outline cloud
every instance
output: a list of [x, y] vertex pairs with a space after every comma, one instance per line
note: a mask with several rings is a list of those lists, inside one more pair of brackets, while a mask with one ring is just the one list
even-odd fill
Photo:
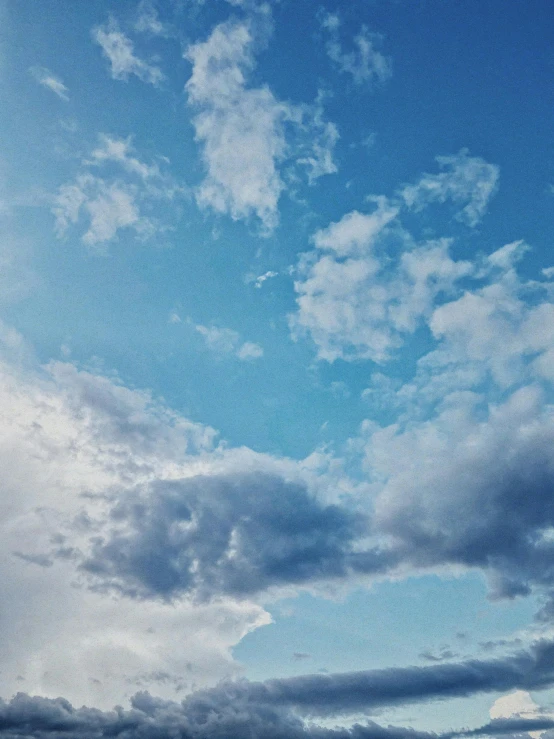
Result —
[[206, 702], [190, 700], [180, 704], [159, 700], [144, 692], [133, 696], [131, 711], [119, 707], [107, 713], [86, 707], [75, 708], [63, 698], [47, 699], [19, 693], [8, 703], [0, 702], [0, 730], [7, 736], [27, 737], [26, 739], [67, 736], [77, 739], [103, 738], [119, 736], [123, 739], [142, 739], [155, 736], [159, 739], [172, 739], [177, 736], [183, 739], [242, 739], [246, 736], [265, 737], [269, 739], [435, 739], [436, 735], [393, 727], [384, 728], [370, 721], [363, 725], [356, 725], [349, 729], [331, 729], [305, 724], [289, 711], [264, 705], [233, 705], [217, 696], [207, 698]]
[[253, 342], [242, 342], [239, 333], [229, 328], [222, 328], [214, 326], [209, 327], [202, 325], [195, 325], [196, 331], [202, 335], [208, 348], [217, 353], [224, 354], [232, 354], [241, 360], [250, 360], [257, 359], [263, 356], [263, 349], [260, 345]]
[[19, 693], [8, 703], [0, 702], [0, 729], [15, 736], [44, 737], [70, 733], [74, 738], [120, 736], [130, 739], [154, 735], [162, 739], [177, 736], [199, 739], [211, 737], [241, 738], [245, 736], [262, 736], [274, 739], [447, 739], [456, 736], [498, 735], [553, 727], [551, 717], [494, 719], [484, 726], [471, 730], [452, 731], [439, 735], [391, 726], [382, 727], [372, 721], [346, 728], [330, 729], [303, 721], [303, 717], [329, 717], [362, 711], [370, 712], [384, 706], [497, 691], [509, 686], [520, 685], [537, 688], [551, 685], [554, 679], [551, 666], [552, 644], [540, 642], [527, 652], [516, 653], [502, 660], [465, 662], [419, 668], [413, 667], [327, 675], [307, 675], [257, 683], [245, 681], [225, 682], [214, 688], [196, 691], [179, 703], [156, 698], [145, 692], [136, 693], [131, 700], [130, 711], [120, 707], [108, 712], [83, 707], [77, 710], [63, 698], [51, 700]]
[[[500, 697], [494, 702], [489, 711], [490, 718], [494, 721], [501, 719], [523, 719], [526, 727], [524, 730], [529, 731], [527, 721], [546, 721], [545, 729], [554, 728], [554, 714], [542, 711], [539, 705], [534, 702], [528, 691], [517, 690], [507, 695]], [[540, 739], [544, 732], [539, 730], [530, 732], [532, 739]]]
[[61, 186], [54, 200], [53, 210], [56, 220], [56, 233], [60, 237], [65, 235], [70, 225], [78, 223], [81, 213], [85, 212], [89, 221], [88, 227], [82, 237], [83, 242], [90, 246], [97, 246], [113, 239], [121, 229], [132, 228], [138, 234], [146, 234], [150, 229], [148, 220], [140, 217], [136, 201], [136, 188], [116, 183], [108, 184], [102, 179], [87, 175], [79, 175], [75, 183]]
[[364, 24], [353, 40], [354, 48], [350, 53], [344, 51], [339, 39], [340, 19], [337, 14], [327, 14], [322, 21], [322, 27], [329, 33], [330, 37], [326, 44], [326, 50], [329, 57], [341, 73], [349, 74], [356, 85], [369, 84], [367, 85], [384, 84], [392, 76], [392, 66], [390, 58], [384, 56], [377, 48], [382, 42], [382, 36], [370, 32]]
[[[299, 311], [288, 318], [294, 338], [308, 334], [317, 346], [318, 358], [331, 362], [339, 358], [347, 360], [368, 359], [384, 363], [403, 342], [406, 335], [412, 334], [431, 315], [436, 296], [451, 294], [458, 280], [471, 273], [473, 267], [468, 261], [453, 261], [449, 254], [449, 240], [443, 239], [417, 246], [394, 222], [399, 212], [398, 207], [383, 197], [375, 199], [377, 208], [369, 215], [353, 211], [313, 236], [315, 250], [302, 256], [297, 269], [298, 278], [294, 283]], [[398, 254], [398, 240], [402, 250]]]
[[[141, 208], [144, 203], [160, 205], [163, 201], [170, 202], [177, 196], [183, 194], [183, 189], [175, 183], [172, 177], [161, 170], [158, 162], [147, 164], [139, 159], [129, 137], [124, 139], [100, 133], [99, 144], [92, 152], [90, 158], [83, 161], [81, 171], [72, 182], [62, 185], [53, 199], [52, 213], [55, 217], [55, 227], [58, 237], [64, 237], [72, 225], [78, 225], [83, 216], [88, 220], [88, 227], [81, 238], [87, 246], [101, 247], [118, 236], [119, 232], [125, 229], [132, 229], [139, 238], [147, 238], [167, 228], [156, 219], [142, 215]], [[120, 170], [120, 176], [107, 179], [91, 173], [114, 163]]]
[[367, 467], [371, 475], [384, 481], [383, 488], [376, 501], [374, 525], [378, 531], [391, 537], [391, 545], [403, 561], [419, 568], [456, 564], [479, 569], [488, 575], [493, 595], [503, 597], [527, 594], [534, 588], [549, 592], [554, 584], [552, 569], [549, 565], [553, 552], [554, 508], [547, 493], [554, 483], [554, 427], [552, 410], [536, 386], [518, 389], [501, 404], [487, 404], [475, 392], [456, 392], [447, 396], [429, 420], [373, 429], [368, 424], [368, 438], [365, 446]]
[[157, 66], [149, 64], [135, 55], [132, 41], [120, 30], [116, 21], [112, 17], [106, 25], [95, 27], [92, 31], [92, 39], [101, 46], [103, 54], [109, 61], [112, 78], [117, 80], [128, 81], [130, 75], [134, 75], [144, 82], [158, 86], [165, 77]]
[[245, 276], [245, 284], [254, 284], [254, 287], [260, 289], [265, 281], [278, 275], [280, 273], [270, 270], [258, 276], [255, 274], [250, 273]]
[[134, 150], [131, 143], [131, 137], [124, 139], [117, 138], [103, 133], [99, 135], [99, 146], [91, 153], [91, 159], [86, 163], [91, 164], [101, 165], [107, 162], [114, 162], [121, 165], [128, 173], [137, 175], [144, 180], [155, 177], [161, 177], [159, 166], [155, 164], [148, 165], [141, 161], [135, 156], [133, 156]]
[[55, 93], [59, 98], [65, 101], [69, 101], [68, 89], [58, 76], [55, 75], [49, 70], [43, 67], [35, 67], [37, 66], [29, 68], [32, 75], [38, 83]]
[[117, 494], [108, 505], [106, 517], [96, 522], [88, 544], [83, 543], [78, 559], [80, 569], [92, 577], [97, 584], [136, 597], [170, 599], [187, 592], [202, 601], [225, 594], [240, 598], [272, 588], [343, 578], [355, 572], [377, 572], [388, 565], [389, 559], [376, 550], [363, 550], [354, 546], [368, 534], [364, 517], [339, 505], [324, 505], [307, 491], [305, 484], [267, 473], [262, 466], [259, 471], [226, 473], [156, 482]]
[[[216, 462], [216, 434], [211, 428], [192, 422], [167, 408], [146, 392], [128, 389], [114, 379], [82, 371], [67, 362], [53, 363], [44, 368], [35, 367], [14, 331], [1, 334], [10, 345], [0, 351], [14, 358], [0, 363], [0, 464], [2, 468], [2, 495], [0, 499], [0, 556], [5, 565], [0, 570], [0, 587], [4, 595], [1, 651], [0, 696], [23, 689], [49, 696], [63, 695], [80, 705], [85, 702], [106, 707], [125, 700], [138, 689], [154, 687], [161, 696], [174, 697], [241, 672], [229, 651], [247, 632], [271, 621], [268, 613], [252, 602], [232, 602], [224, 597], [210, 604], [143, 602], [138, 609], [134, 601], [76, 586], [76, 550], [94, 534], [94, 517], [114, 490], [205, 470]], [[53, 565], [39, 555], [56, 549]], [[166, 672], [171, 678], [161, 682], [155, 676]], [[70, 536], [66, 538], [63, 529], [69, 521]]]
[[156, 8], [151, 0], [141, 0], [137, 9], [137, 18], [135, 22], [135, 30], [138, 32], [147, 33], [158, 36], [167, 36], [168, 32], [165, 24], [161, 22]]
[[234, 220], [247, 219], [253, 215], [258, 217], [266, 231], [270, 231], [278, 224], [277, 204], [284, 186], [275, 163], [285, 156], [286, 145], [283, 124], [289, 113], [286, 105], [279, 102], [268, 88], [247, 88], [246, 75], [254, 67], [252, 31], [247, 23], [227, 22], [216, 27], [207, 41], [190, 46], [186, 55], [193, 65], [192, 75], [186, 86], [190, 103], [201, 110], [193, 120], [197, 138], [204, 146], [203, 158], [207, 171], [207, 177], [197, 191], [197, 201], [202, 206], [209, 206], [218, 213], [229, 213]]
[[475, 227], [485, 214], [490, 199], [496, 192], [499, 174], [498, 166], [488, 163], [480, 157], [469, 157], [467, 149], [463, 149], [455, 156], [440, 156], [436, 159], [442, 171], [438, 174], [424, 174], [417, 184], [404, 186], [400, 193], [408, 207], [418, 211], [435, 202], [444, 203], [450, 200], [456, 204], [465, 203], [464, 207], [457, 213], [456, 218], [471, 227]]
[[[310, 181], [336, 170], [331, 153], [338, 136], [335, 126], [322, 120], [321, 104], [296, 106], [278, 100], [267, 86], [251, 87], [248, 79], [255, 66], [254, 50], [267, 30], [268, 19], [260, 12], [244, 22], [228, 21], [216, 26], [207, 40], [191, 45], [185, 55], [192, 65], [192, 74], [186, 85], [189, 102], [197, 112], [193, 119], [197, 140], [201, 143], [206, 175], [196, 194], [198, 204], [220, 214], [229, 214], [233, 220], [259, 220], [263, 234], [269, 235], [279, 223], [278, 203], [285, 186], [278, 167], [288, 157], [307, 167]], [[287, 127], [291, 130], [293, 141], [287, 141]]]

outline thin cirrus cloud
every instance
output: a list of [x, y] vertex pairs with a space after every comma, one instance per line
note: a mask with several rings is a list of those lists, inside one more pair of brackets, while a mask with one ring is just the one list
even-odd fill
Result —
[[44, 87], [50, 90], [61, 99], [65, 101], [69, 101], [69, 90], [59, 77], [46, 68], [37, 66], [33, 66], [29, 71], [37, 82]]

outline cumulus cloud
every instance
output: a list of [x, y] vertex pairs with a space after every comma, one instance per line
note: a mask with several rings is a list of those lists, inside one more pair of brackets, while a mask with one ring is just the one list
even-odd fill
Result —
[[301, 484], [262, 471], [255, 472], [231, 473], [157, 482], [117, 495], [108, 508], [107, 518], [96, 523], [88, 545], [79, 559], [81, 569], [101, 584], [133, 596], [170, 598], [183, 593], [191, 593], [202, 601], [224, 593], [239, 598], [278, 586], [299, 585], [345, 577], [350, 573], [380, 571], [388, 565], [389, 559], [377, 550], [361, 551], [353, 546], [368, 534], [364, 517], [339, 505], [323, 505]]
[[254, 48], [259, 42], [253, 18], [244, 22], [228, 21], [217, 26], [207, 40], [191, 45], [185, 55], [192, 65], [192, 73], [186, 87], [190, 104], [198, 111], [193, 120], [197, 140], [202, 144], [202, 156], [207, 174], [197, 190], [197, 201], [201, 207], [209, 207], [217, 213], [228, 214], [235, 220], [258, 219], [264, 234], [270, 233], [278, 224], [278, 201], [286, 186], [279, 171], [280, 163], [294, 155], [295, 144], [287, 142], [287, 125], [292, 127], [298, 136], [310, 138], [310, 145], [302, 148], [298, 158], [308, 169], [310, 181], [336, 170], [331, 153], [339, 134], [334, 126], [323, 121], [320, 106], [295, 106], [277, 99], [269, 87], [250, 87], [248, 78], [255, 66]]
[[136, 56], [132, 42], [120, 29], [116, 21], [112, 17], [107, 24], [95, 27], [92, 32], [92, 38], [101, 47], [103, 54], [110, 63], [111, 78], [127, 82], [131, 75], [135, 75], [140, 79], [155, 86], [159, 85], [164, 78], [162, 71], [156, 66], [148, 63]]
[[213, 326], [208, 327], [200, 324], [195, 326], [196, 331], [202, 335], [208, 348], [217, 353], [224, 354], [232, 354], [241, 360], [245, 361], [257, 359], [263, 357], [263, 349], [259, 344], [252, 342], [242, 342], [240, 334], [232, 329]]
[[326, 52], [339, 71], [350, 75], [356, 85], [369, 84], [383, 84], [392, 76], [392, 66], [390, 58], [384, 56], [378, 49], [382, 42], [382, 38], [379, 34], [373, 33], [364, 25], [353, 39], [354, 50], [345, 52], [340, 41], [339, 32], [341, 24], [339, 16], [335, 14], [327, 14], [322, 21], [322, 26], [328, 33], [330, 37], [326, 44]]
[[501, 598], [528, 593], [535, 587], [550, 589], [553, 584], [552, 559], [554, 512], [549, 491], [554, 483], [554, 457], [552, 453], [554, 434], [554, 418], [552, 410], [535, 386], [516, 390], [504, 403], [487, 405], [474, 392], [454, 393], [445, 399], [438, 412], [427, 421], [410, 423], [404, 428], [394, 425], [380, 429], [368, 429], [369, 437], [365, 447], [368, 467], [372, 474], [387, 481], [375, 504], [375, 527], [392, 537], [393, 547], [404, 561], [419, 567], [430, 567], [449, 563], [478, 568], [488, 574], [493, 594]]
[[485, 214], [490, 199], [496, 191], [499, 175], [499, 167], [489, 163], [479, 157], [469, 157], [467, 149], [463, 149], [455, 156], [440, 156], [436, 159], [442, 171], [438, 174], [426, 174], [414, 185], [406, 185], [400, 193], [408, 207], [418, 211], [435, 202], [444, 203], [450, 200], [457, 205], [465, 203], [464, 207], [457, 213], [456, 218], [472, 227], [476, 226]]
[[[449, 254], [449, 240], [440, 240], [417, 246], [408, 241], [411, 251], [404, 245], [400, 256], [389, 226], [399, 214], [399, 208], [385, 198], [377, 198], [374, 213], [364, 214], [354, 211], [314, 235], [315, 250], [304, 255], [297, 269], [298, 278], [294, 284], [297, 295], [298, 312], [289, 317], [294, 337], [308, 334], [317, 346], [318, 357], [331, 362], [339, 358], [350, 360], [366, 358], [381, 363], [390, 358], [392, 352], [402, 345], [405, 336], [413, 333], [423, 320], [430, 317], [436, 296], [451, 294], [458, 280], [472, 272], [472, 265], [465, 261], [454, 261]], [[395, 266], [387, 248], [390, 242], [397, 254]], [[404, 241], [408, 236], [398, 229], [395, 235]]]
[[49, 89], [61, 99], [65, 101], [69, 101], [68, 89], [61, 79], [54, 74], [49, 70], [43, 67], [38, 67], [31, 67], [30, 72], [39, 84]]

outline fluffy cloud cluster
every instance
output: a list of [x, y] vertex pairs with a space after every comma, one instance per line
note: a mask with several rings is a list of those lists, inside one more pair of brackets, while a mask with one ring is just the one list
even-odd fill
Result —
[[[398, 207], [384, 198], [378, 198], [376, 210], [367, 215], [354, 210], [339, 221], [316, 233], [313, 239], [316, 249], [304, 255], [297, 269], [298, 278], [295, 282], [298, 310], [289, 320], [295, 338], [308, 333], [316, 345], [319, 358], [332, 362], [338, 359], [371, 359], [376, 362], [383, 362], [390, 358], [392, 352], [403, 344], [405, 336], [413, 333], [430, 314], [437, 296], [451, 294], [457, 281], [473, 271], [468, 261], [454, 261], [449, 254], [449, 241], [445, 239], [427, 242], [417, 247], [402, 230], [395, 230], [390, 225], [399, 213]], [[391, 252], [398, 251], [398, 240], [403, 246], [393, 268]]]
[[[171, 606], [158, 601], [144, 602], [139, 609], [132, 600], [106, 596], [78, 585], [74, 548], [91, 532], [88, 512], [110, 492], [150, 481], [209, 469], [201, 458], [214, 454], [215, 433], [210, 428], [188, 421], [156, 402], [149, 394], [128, 389], [110, 379], [77, 370], [73, 365], [57, 362], [40, 371], [28, 364], [26, 347], [13, 331], [3, 330], [2, 339], [13, 358], [0, 366], [0, 461], [3, 471], [0, 504], [0, 554], [5, 564], [0, 573], [0, 584], [3, 594], [1, 695], [8, 696], [17, 689], [49, 696], [64, 695], [71, 700], [104, 706], [123, 701], [143, 686], [155, 687], [158, 694], [169, 697], [238, 673], [229, 649], [249, 631], [269, 621], [269, 615], [256, 604], [220, 598], [217, 603], [192, 606], [182, 601]], [[66, 521], [72, 520], [71, 537], [64, 530]]]

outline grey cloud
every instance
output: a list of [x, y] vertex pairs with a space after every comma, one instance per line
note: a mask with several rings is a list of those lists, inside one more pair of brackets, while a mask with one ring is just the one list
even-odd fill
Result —
[[271, 587], [305, 583], [345, 576], [353, 572], [377, 572], [389, 566], [390, 557], [377, 550], [356, 551], [356, 545], [367, 532], [367, 521], [363, 516], [338, 505], [323, 505], [300, 484], [286, 481], [279, 476], [260, 473], [201, 476], [171, 481], [158, 481], [117, 496], [112, 506], [109, 517], [102, 525], [103, 535], [91, 538], [89, 550], [79, 566], [103, 587], [114, 588], [130, 596], [168, 599], [187, 592], [202, 600], [223, 594], [243, 597]]
[[180, 703], [158, 699], [145, 692], [138, 693], [132, 698], [130, 711], [118, 707], [108, 713], [85, 707], [76, 710], [67, 700], [33, 697], [20, 693], [8, 703], [0, 700], [0, 736], [31, 738], [71, 736], [75, 739], [118, 737], [125, 739], [175, 739], [243, 739], [247, 736], [268, 739], [430, 739], [440, 736], [444, 739], [455, 736], [499, 735], [552, 728], [554, 722], [548, 718], [494, 720], [482, 727], [439, 735], [395, 727], [382, 727], [371, 721], [340, 729], [326, 729], [304, 721], [301, 717], [330, 717], [354, 712], [375, 710], [384, 706], [522, 687], [528, 689], [544, 688], [554, 683], [554, 643], [541, 641], [528, 651], [519, 652], [501, 660], [487, 661], [474, 660], [456, 664], [400, 668], [330, 675], [312, 675], [255, 683], [244, 681], [222, 683], [213, 689], [194, 692]]
[[430, 650], [426, 650], [420, 653], [420, 658], [430, 662], [439, 662], [453, 659], [459, 656], [447, 648], [442, 648], [439, 653], [434, 653]]
[[369, 466], [374, 459], [380, 474], [388, 474], [389, 479], [376, 504], [375, 527], [392, 537], [394, 549], [402, 560], [418, 569], [451, 563], [479, 569], [488, 574], [493, 596], [509, 598], [528, 594], [536, 588], [548, 591], [554, 586], [553, 554], [554, 550], [554, 430], [552, 411], [537, 388], [528, 387], [515, 392], [504, 404], [483, 409], [474, 395], [461, 393], [452, 396], [432, 420], [411, 426], [399, 433], [397, 428], [376, 432], [367, 446]]
[[266, 705], [232, 705], [215, 691], [212, 700], [190, 698], [180, 704], [155, 699], [147, 693], [137, 693], [132, 700], [132, 709], [126, 711], [117, 707], [113, 711], [105, 712], [85, 707], [76, 709], [64, 698], [48, 699], [19, 693], [8, 703], [0, 700], [0, 736], [22, 739], [36, 739], [70, 737], [74, 739], [101, 739], [109, 737], [124, 739], [239, 739], [259, 737], [266, 739], [430, 739], [437, 735], [394, 727], [384, 728], [372, 722], [363, 725], [355, 725], [349, 729], [328, 729], [306, 724], [287, 710]]

